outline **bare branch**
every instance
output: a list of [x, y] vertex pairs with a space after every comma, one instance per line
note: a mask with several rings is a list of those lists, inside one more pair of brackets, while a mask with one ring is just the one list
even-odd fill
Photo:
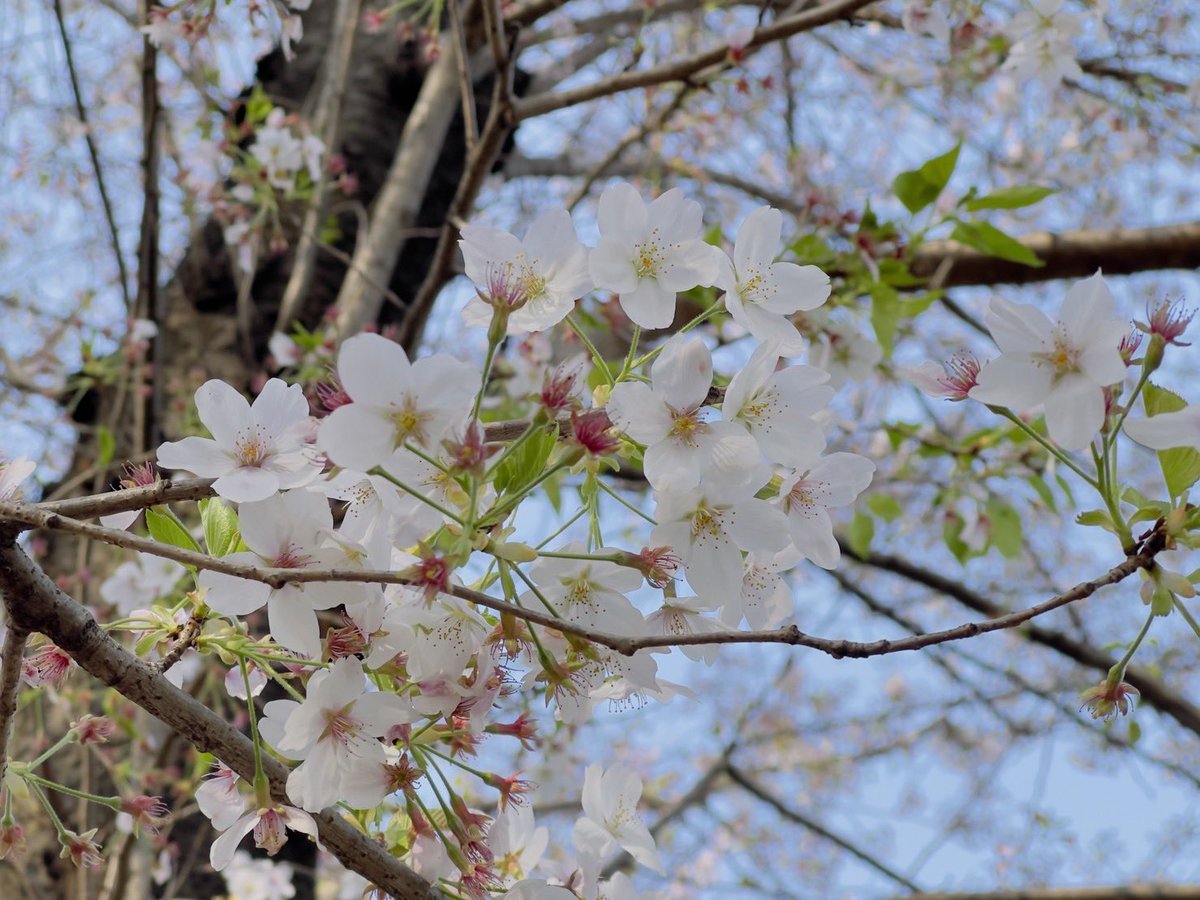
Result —
[[[518, 121], [625, 91], [676, 81], [691, 81], [700, 73], [713, 68], [721, 69], [729, 64], [730, 46], [725, 44], [704, 52], [640, 71], [626, 72], [558, 93], [525, 99], [516, 104], [515, 113]], [[813, 10], [784, 18], [756, 30], [743, 51], [749, 53], [767, 45], [853, 15], [855, 11], [870, 4], [875, 0], [835, 0]]]
[[922, 894], [921, 888], [847, 839], [831, 831], [800, 811], [784, 803], [730, 761], [725, 770], [731, 780], [755, 797], [773, 808], [784, 818], [806, 829], [846, 851], [864, 863], [913, 893]]
[[[248, 738], [185, 691], [174, 686], [150, 666], [126, 651], [102, 630], [89, 612], [61, 591], [17, 546], [9, 542], [0, 549], [0, 591], [12, 626], [44, 634], [94, 677], [111, 687], [187, 738], [199, 751], [210, 752], [245, 779], [254, 779], [254, 746]], [[429, 900], [441, 894], [372, 840], [344, 821], [340, 813], [327, 809], [315, 815], [321, 843], [345, 866], [402, 900]], [[287, 803], [286, 784], [288, 767], [266, 755], [262, 763], [274, 798]]]
[[118, 271], [122, 294], [126, 310], [131, 311], [133, 302], [129, 290], [129, 279], [121, 248], [119, 235], [112, 204], [110, 200], [96, 144], [92, 136], [87, 110], [84, 104], [74, 59], [72, 45], [67, 32], [62, 0], [55, 0], [53, 8], [60, 35], [77, 115], [82, 125], [83, 134], [96, 179], [98, 191], [108, 227], [113, 252]]
[[[452, 584], [445, 593], [538, 625], [583, 638], [628, 656], [646, 648], [739, 643], [779, 643], [818, 650], [837, 659], [870, 657], [910, 651], [1014, 627], [1072, 602], [1089, 597], [1105, 585], [1117, 583], [1142, 568], [1148, 568], [1165, 544], [1162, 530], [1155, 530], [1141, 545], [1141, 550], [1093, 581], [1082, 582], [1069, 591], [1022, 610], [936, 632], [895, 640], [883, 639], [870, 643], [808, 636], [794, 625], [772, 630], [719, 632], [689, 635], [619, 636], [579, 626], [551, 615], [502, 601], [476, 590]], [[174, 560], [183, 564], [268, 584], [277, 589], [289, 583], [340, 582], [413, 585], [414, 578], [401, 572], [329, 568], [286, 569], [259, 567], [218, 559], [114, 529], [86, 523], [24, 503], [0, 501], [0, 522], [61, 531]]]

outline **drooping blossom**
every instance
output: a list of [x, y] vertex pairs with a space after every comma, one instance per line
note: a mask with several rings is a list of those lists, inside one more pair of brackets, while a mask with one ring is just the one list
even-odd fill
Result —
[[460, 243], [467, 277], [475, 284], [478, 294], [462, 311], [466, 324], [487, 326], [497, 312], [506, 317], [508, 334], [544, 331], [561, 321], [572, 309], [575, 302], [593, 287], [587, 264], [587, 251], [579, 241], [569, 213], [563, 208], [544, 212], [532, 223], [523, 241], [500, 229], [469, 224], [462, 229]]
[[617, 763], [607, 769], [597, 763], [586, 768], [582, 798], [584, 816], [577, 820], [573, 832], [574, 846], [582, 854], [600, 861], [619, 848], [625, 850], [641, 864], [662, 874], [663, 867], [653, 838], [637, 814], [637, 805], [642, 793], [642, 783], [636, 772]]
[[306, 834], [315, 840], [318, 835], [316, 821], [305, 811], [281, 804], [272, 804], [271, 806], [253, 809], [234, 822], [215, 839], [210, 848], [210, 863], [215, 871], [221, 871], [232, 861], [239, 844], [246, 835], [253, 832], [255, 845], [274, 857], [287, 841], [287, 831], [291, 830]]
[[1013, 303], [993, 297], [986, 316], [987, 325], [1003, 354], [983, 367], [969, 397], [984, 403], [1027, 410], [1044, 402], [1046, 423], [1051, 437], [1066, 450], [1080, 450], [1087, 446], [1103, 425], [1106, 412], [1104, 387], [1124, 381], [1126, 368], [1119, 349], [1126, 332], [1126, 323], [1115, 316], [1115, 301], [1100, 274], [1071, 286], [1056, 322], [1031, 305]]
[[230, 385], [214, 378], [197, 389], [195, 400], [199, 418], [213, 435], [212, 439], [193, 436], [160, 445], [156, 456], [162, 468], [187, 470], [201, 478], [216, 478], [213, 488], [222, 498], [239, 503], [260, 501], [280, 491], [305, 485], [319, 473], [320, 467], [303, 440], [310, 412], [301, 387], [272, 378], [268, 381], [252, 405]]
[[724, 302], [731, 316], [760, 342], [776, 345], [781, 356], [795, 357], [804, 351], [805, 342], [790, 318], [792, 314], [817, 308], [827, 300], [831, 290], [829, 277], [816, 266], [775, 261], [781, 247], [782, 213], [765, 205], [751, 212], [738, 231], [732, 260], [723, 254], [719, 257], [721, 265], [715, 284], [725, 292]]
[[680, 334], [669, 339], [651, 368], [651, 383], [621, 382], [614, 387], [606, 409], [613, 422], [635, 440], [647, 445], [643, 468], [648, 482], [657, 490], [687, 490], [705, 481], [749, 482], [754, 476], [759, 453], [757, 444], [740, 425], [709, 418], [702, 412], [712, 380], [712, 358], [702, 340]]
[[677, 293], [697, 286], [715, 284], [719, 265], [719, 252], [701, 239], [702, 211], [698, 203], [685, 197], [678, 187], [667, 191], [647, 206], [636, 189], [627, 182], [617, 182], [601, 194], [598, 207], [599, 243], [589, 256], [589, 271], [597, 287], [617, 293], [622, 308], [631, 321], [645, 328], [661, 328], [670, 325], [674, 317]]
[[385, 461], [407, 441], [434, 452], [450, 428], [466, 418], [481, 375], [475, 367], [442, 353], [411, 362], [401, 346], [376, 334], [367, 333], [354, 336], [343, 343], [338, 356], [337, 374], [344, 390], [353, 402], [338, 407], [322, 422], [317, 445], [336, 465], [367, 473]]
[[226, 830], [243, 815], [246, 805], [246, 800], [240, 793], [237, 786], [240, 778], [233, 770], [218, 761], [213, 771], [200, 785], [196, 790], [195, 797], [201, 813], [210, 819], [214, 828], [219, 831]]

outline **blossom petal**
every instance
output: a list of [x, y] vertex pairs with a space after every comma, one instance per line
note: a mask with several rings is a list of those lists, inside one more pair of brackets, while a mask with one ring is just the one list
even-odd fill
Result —
[[1067, 375], [1059, 379], [1045, 399], [1045, 414], [1047, 427], [1051, 437], [1066, 450], [1081, 450], [1089, 444], [1099, 431], [1104, 422], [1105, 414], [1105, 402], [1102, 388], [1083, 375]]
[[762, 268], [770, 265], [778, 254], [780, 248], [783, 218], [780, 211], [769, 206], [763, 206], [752, 211], [743, 222], [737, 233], [734, 250], [734, 263], [739, 275], [751, 268]]

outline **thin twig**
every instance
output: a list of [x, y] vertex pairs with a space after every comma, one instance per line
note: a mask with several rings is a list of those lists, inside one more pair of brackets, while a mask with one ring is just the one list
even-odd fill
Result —
[[60, 35], [77, 115], [80, 121], [84, 138], [97, 182], [97, 186], [108, 227], [112, 247], [119, 275], [120, 285], [127, 313], [132, 311], [133, 300], [130, 294], [128, 274], [122, 253], [119, 235], [112, 204], [109, 197], [97, 148], [92, 135], [87, 110], [83, 100], [76, 68], [74, 62], [72, 46], [68, 34], [61, 0], [55, 0], [53, 8]]

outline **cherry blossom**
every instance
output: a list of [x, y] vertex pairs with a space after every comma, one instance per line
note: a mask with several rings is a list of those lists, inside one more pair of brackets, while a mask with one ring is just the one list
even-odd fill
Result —
[[823, 431], [813, 418], [833, 397], [834, 389], [828, 386], [829, 373], [810, 366], [791, 366], [778, 371], [779, 353], [773, 345], [765, 344], [757, 348], [747, 363], [732, 379], [726, 391], [722, 406], [722, 417], [745, 428], [756, 441], [763, 454], [772, 462], [797, 467], [809, 464], [824, 450], [826, 442]]
[[1145, 419], [1127, 419], [1124, 424], [1124, 432], [1136, 442], [1152, 449], [1163, 450], [1179, 447], [1189, 447], [1200, 450], [1200, 405], [1192, 405], [1178, 411], [1161, 413]]
[[848, 383], [860, 383], [870, 380], [884, 353], [878, 343], [865, 337], [851, 323], [831, 321], [822, 323], [821, 329], [810, 351], [809, 363], [828, 372], [831, 386], [838, 389]]
[[237, 786], [240, 778], [237, 774], [223, 764], [218, 762], [212, 774], [207, 777], [196, 790], [195, 797], [200, 810], [212, 823], [214, 828], [220, 831], [226, 830], [241, 817], [245, 810], [247, 800], [240, 794]]
[[307, 812], [281, 804], [273, 805], [252, 810], [235, 821], [214, 840], [210, 849], [210, 863], [215, 870], [221, 871], [232, 861], [239, 844], [246, 835], [253, 832], [255, 844], [273, 857], [287, 841], [287, 830], [297, 831], [308, 835], [315, 840], [317, 836], [317, 826], [315, 820]]
[[731, 316], [760, 342], [776, 344], [780, 355], [791, 357], [803, 353], [805, 342], [790, 318], [791, 313], [818, 308], [827, 300], [831, 290], [829, 277], [816, 266], [774, 261], [781, 246], [782, 214], [777, 210], [765, 205], [751, 212], [740, 228], [735, 241], [732, 261], [722, 253], [719, 258], [721, 265], [715, 284], [725, 292], [724, 302]]
[[339, 351], [337, 373], [344, 391], [353, 402], [334, 409], [320, 429], [318, 445], [336, 465], [366, 473], [389, 458], [398, 447], [409, 441], [433, 451], [450, 428], [465, 418], [481, 377], [477, 368], [442, 353], [411, 362], [401, 346], [378, 335], [367, 333], [346, 340]]
[[[661, 607], [646, 617], [647, 632], [654, 634], [670, 635], [676, 637], [714, 633], [726, 630], [717, 619], [703, 617], [702, 613], [712, 611], [716, 606], [697, 597], [666, 598]], [[678, 647], [689, 658], [710, 665], [715, 661], [720, 648], [717, 644], [691, 644]]]
[[295, 896], [294, 875], [292, 867], [286, 863], [254, 858], [244, 851], [238, 851], [222, 874], [225, 880], [230, 897], [235, 897], [239, 900], [286, 900]]
[[536, 827], [533, 807], [511, 803], [500, 810], [488, 831], [488, 843], [494, 854], [494, 865], [497, 872], [512, 882], [537, 868], [548, 846], [549, 834], [547, 827]]
[[[591, 629], [622, 635], [635, 635], [644, 631], [644, 618], [624, 594], [641, 586], [642, 577], [638, 571], [601, 560], [541, 558], [532, 566], [531, 573], [542, 594], [566, 620]], [[583, 543], [569, 543], [558, 552], [584, 553]], [[522, 598], [523, 604], [537, 602], [531, 591]], [[602, 549], [596, 552], [603, 555], [612, 551]]]
[[[325, 497], [306, 491], [290, 491], [256, 503], [243, 504], [239, 512], [242, 539], [250, 550], [225, 557], [230, 562], [277, 568], [323, 568], [346, 562], [344, 554], [324, 546], [332, 527], [332, 515]], [[330, 582], [290, 583], [275, 589], [264, 583], [206, 570], [199, 577], [200, 586], [207, 589], [206, 601], [213, 610], [226, 615], [247, 615], [267, 604], [269, 627], [276, 642], [309, 658], [321, 658], [321, 642], [315, 610], [326, 609], [362, 597], [365, 586]]]
[[213, 487], [218, 495], [233, 502], [245, 503], [263, 500], [279, 491], [304, 485], [319, 474], [319, 466], [303, 440], [309, 414], [308, 404], [301, 387], [273, 378], [268, 381], [252, 405], [230, 385], [214, 378], [197, 389], [195, 401], [200, 420], [213, 435], [212, 439], [193, 436], [160, 445], [157, 455], [159, 466], [170, 469], [183, 469], [203, 478], [216, 478]]
[[929, 396], [953, 401], [966, 400], [975, 386], [981, 366], [977, 358], [968, 351], [964, 351], [941, 363], [926, 362], [914, 367], [901, 368], [900, 374]]
[[796, 549], [806, 558], [826, 569], [835, 568], [841, 556], [828, 510], [850, 505], [871, 482], [875, 469], [874, 463], [864, 457], [838, 451], [823, 458], [809, 470], [795, 473], [784, 480], [780, 488], [778, 501], [779, 507], [787, 516], [787, 526]]
[[1066, 450], [1078, 450], [1087, 446], [1104, 423], [1106, 411], [1103, 387], [1124, 381], [1126, 369], [1118, 348], [1126, 334], [1126, 323], [1115, 317], [1115, 301], [1099, 272], [1091, 278], [1074, 284], [1066, 294], [1058, 321], [1053, 321], [1032, 305], [1013, 303], [993, 297], [986, 316], [987, 325], [1003, 354], [984, 366], [968, 396], [983, 403], [1025, 410], [1044, 403], [1046, 423], [1051, 437]]
[[680, 556], [690, 585], [699, 594], [718, 603], [724, 603], [741, 591], [742, 551], [780, 551], [787, 544], [787, 523], [782, 513], [765, 501], [754, 497], [755, 488], [710, 485], [679, 493], [658, 493], [656, 515], [659, 523], [651, 533], [651, 543], [671, 546]]
[[23, 457], [19, 457], [4, 463], [0, 457], [0, 501], [19, 499], [20, 495], [19, 491], [21, 483], [34, 471], [36, 464]]
[[633, 322], [645, 328], [664, 328], [674, 319], [677, 293], [701, 285], [711, 285], [717, 279], [720, 253], [701, 239], [702, 212], [699, 204], [685, 197], [677, 187], [667, 191], [647, 206], [636, 189], [626, 182], [618, 182], [607, 188], [601, 195], [598, 206], [599, 243], [589, 256], [589, 270], [597, 287], [617, 293], [621, 307]]
[[309, 812], [317, 811], [340, 800], [340, 784], [345, 773], [353, 767], [382, 763], [385, 758], [383, 745], [377, 740], [393, 726], [414, 719], [412, 707], [395, 694], [384, 692], [364, 693], [366, 682], [361, 662], [353, 658], [344, 658], [336, 661], [322, 677], [315, 676], [310, 680], [305, 700], [292, 708], [275, 746], [283, 753], [294, 758], [303, 755], [304, 762], [289, 774], [287, 786], [289, 798]]
[[602, 860], [617, 849], [624, 849], [639, 863], [661, 873], [663, 869], [653, 837], [637, 815], [637, 804], [642, 792], [642, 782], [634, 771], [618, 764], [606, 769], [601, 764], [592, 764], [586, 769], [582, 797], [584, 816], [577, 820], [573, 832], [573, 842], [580, 853], [595, 860]]
[[492, 320], [494, 308], [507, 317], [508, 334], [546, 330], [561, 321], [572, 309], [575, 301], [591, 290], [592, 280], [588, 271], [587, 252], [578, 239], [569, 213], [564, 208], [546, 211], [533, 222], [523, 241], [500, 229], [468, 224], [462, 230], [460, 243], [467, 277], [473, 281], [479, 294], [462, 310], [466, 324], [487, 326]]
[[635, 440], [647, 445], [644, 461], [645, 477], [656, 490], [686, 490], [697, 485], [704, 476], [718, 481], [739, 482], [753, 479], [759, 454], [758, 446], [742, 427], [724, 421], [709, 421], [702, 413], [712, 379], [711, 353], [699, 338], [677, 335], [666, 342], [651, 369], [651, 383], [621, 382], [614, 387], [606, 409], [613, 422]]
[[790, 616], [794, 607], [793, 595], [783, 576], [803, 558], [800, 552], [792, 545], [777, 553], [751, 553], [746, 557], [740, 595], [731, 599], [721, 607], [721, 620], [727, 627], [736, 628], [744, 618], [751, 629], [764, 629], [777, 626]]
[[149, 606], [157, 599], [166, 595], [175, 587], [186, 570], [179, 563], [160, 557], [140, 553], [132, 560], [121, 563], [100, 586], [100, 595], [122, 615], [129, 615], [133, 610]]

